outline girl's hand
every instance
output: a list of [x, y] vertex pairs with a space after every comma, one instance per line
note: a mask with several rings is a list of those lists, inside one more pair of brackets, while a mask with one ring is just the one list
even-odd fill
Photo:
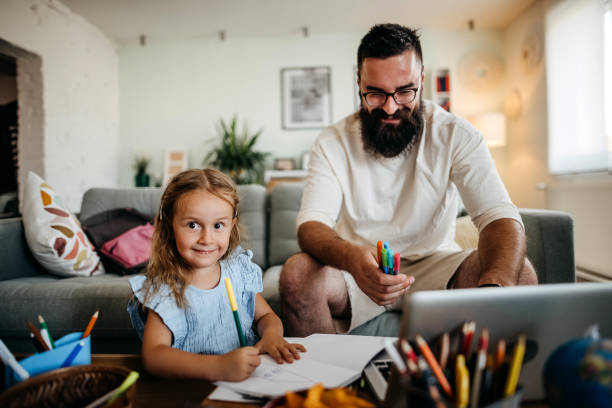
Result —
[[280, 336], [264, 336], [255, 346], [261, 354], [268, 353], [278, 364], [282, 364], [283, 359], [289, 363], [292, 363], [296, 359], [300, 359], [298, 351], [305, 352], [306, 350], [304, 346], [300, 344], [293, 344], [289, 343]]
[[221, 365], [221, 376], [220, 380], [225, 381], [242, 381], [249, 377], [254, 370], [259, 366], [261, 359], [259, 356], [259, 349], [255, 347], [243, 347], [232, 351], [222, 356], [223, 360], [224, 360]]

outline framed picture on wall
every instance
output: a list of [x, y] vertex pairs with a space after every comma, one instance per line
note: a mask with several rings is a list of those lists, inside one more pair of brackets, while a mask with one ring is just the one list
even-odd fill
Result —
[[323, 67], [285, 68], [281, 69], [282, 128], [287, 129], [321, 128], [331, 124], [331, 90], [330, 86], [331, 68], [323, 65]]
[[187, 169], [187, 155], [185, 149], [169, 149], [165, 151], [164, 160], [164, 165], [163, 186], [167, 185], [168, 181], [175, 175], [182, 171]]

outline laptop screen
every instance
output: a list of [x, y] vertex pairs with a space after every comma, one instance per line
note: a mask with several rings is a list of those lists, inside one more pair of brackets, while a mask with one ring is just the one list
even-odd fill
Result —
[[609, 314], [612, 309], [612, 283], [565, 283], [533, 286], [523, 286], [500, 288], [486, 288], [417, 292], [405, 297], [404, 301], [402, 321], [400, 325], [400, 337], [412, 339], [418, 334], [429, 340], [455, 328], [466, 320], [476, 322], [475, 339], [483, 327], [488, 327], [490, 338], [488, 352], [492, 353], [499, 339], [504, 339], [509, 343], [513, 343], [521, 333], [537, 344], [537, 354], [529, 361], [525, 362], [521, 372], [519, 383], [525, 388], [524, 400], [541, 399], [545, 397], [542, 382], [542, 371], [547, 358], [558, 346], [571, 339], [582, 337], [589, 326], [597, 323], [602, 338], [612, 338], [612, 319]]

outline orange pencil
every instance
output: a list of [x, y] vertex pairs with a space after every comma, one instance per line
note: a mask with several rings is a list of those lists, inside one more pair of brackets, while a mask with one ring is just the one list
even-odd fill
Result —
[[495, 364], [495, 369], [499, 368], [503, 363], [505, 359], [506, 345], [505, 341], [504, 339], [500, 339], [498, 343], [497, 348]]
[[99, 313], [99, 311], [96, 311], [91, 318], [82, 336], [82, 338], [85, 338], [90, 335], [91, 332], [95, 323], [96, 323]]
[[382, 250], [383, 244], [381, 240], [377, 241], [377, 260], [379, 267], [382, 265]]
[[449, 398], [453, 398], [452, 390], [450, 385], [440, 366], [436, 360], [432, 352], [427, 344], [423, 338], [419, 335], [417, 335], [416, 338], [417, 343], [421, 352], [421, 353], [429, 365], [442, 388]]

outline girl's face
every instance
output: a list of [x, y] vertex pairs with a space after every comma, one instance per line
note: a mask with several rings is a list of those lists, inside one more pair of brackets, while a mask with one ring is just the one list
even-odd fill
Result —
[[177, 200], [173, 222], [173, 228], [177, 249], [180, 255], [191, 267], [193, 272], [206, 272], [215, 270], [217, 262], [227, 250], [231, 232], [235, 222], [233, 208], [228, 202], [204, 190], [196, 190], [184, 194]]

